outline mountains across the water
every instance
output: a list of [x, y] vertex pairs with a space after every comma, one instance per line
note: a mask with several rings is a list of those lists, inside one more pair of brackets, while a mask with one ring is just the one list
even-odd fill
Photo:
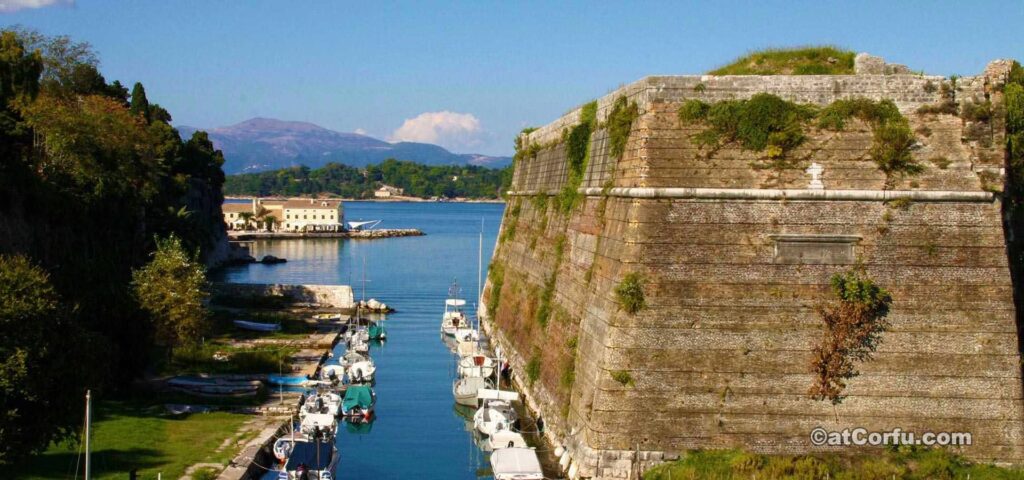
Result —
[[359, 167], [377, 163], [389, 158], [412, 161], [429, 165], [462, 165], [469, 164], [497, 168], [506, 167], [511, 161], [510, 157], [473, 154], [457, 154], [437, 145], [424, 143], [406, 142], [391, 143], [361, 134], [337, 132], [306, 122], [287, 121], [265, 118], [254, 118], [234, 125], [209, 129], [184, 126], [177, 127], [183, 138], [189, 138], [195, 130], [206, 130], [215, 147], [223, 151], [225, 158], [224, 171], [228, 174], [248, 173], [304, 165], [314, 169], [333, 162]]

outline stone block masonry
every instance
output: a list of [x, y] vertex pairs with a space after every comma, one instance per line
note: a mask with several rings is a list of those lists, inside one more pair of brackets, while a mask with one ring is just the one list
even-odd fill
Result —
[[[598, 122], [605, 122], [615, 100], [623, 95], [640, 107], [622, 158], [610, 157], [608, 132], [602, 127], [593, 134], [580, 192], [585, 200], [568, 214], [554, 204], [570, 172], [561, 133], [580, 121], [579, 108], [529, 134], [523, 141], [545, 146], [536, 155], [516, 162], [510, 197], [484, 298], [493, 313], [487, 324], [520, 373], [534, 407], [543, 414], [553, 444], [566, 447], [578, 478], [625, 478], [636, 465], [645, 468], [690, 449], [739, 447], [766, 453], [820, 452], [808, 439], [813, 428], [972, 432], [974, 444], [959, 451], [977, 461], [1024, 462], [1024, 409], [1018, 323], [1009, 268], [1001, 198], [1005, 164], [1001, 89], [1010, 63], [997, 60], [980, 76], [960, 78], [954, 92], [957, 103], [992, 101], [994, 115], [983, 121], [942, 113], [917, 113], [920, 107], [944, 102], [944, 78], [896, 73], [837, 76], [663, 76], [643, 78], [598, 100]], [[807, 140], [788, 155], [794, 164], [781, 169], [759, 168], [765, 156], [729, 143], [711, 153], [690, 140], [702, 126], [682, 124], [675, 113], [685, 100], [742, 100], [766, 91], [791, 101], [823, 106], [840, 99], [892, 100], [914, 130], [913, 158], [924, 167], [922, 173], [888, 178], [871, 160], [872, 126], [854, 119], [840, 132], [806, 128]], [[849, 381], [844, 402], [837, 405], [811, 399], [811, 351], [824, 326], [814, 308], [828, 296], [830, 276], [857, 266], [893, 295], [888, 327], [872, 360], [858, 364], [860, 375]], [[641, 274], [646, 307], [634, 315], [623, 311], [616, 301], [615, 287], [631, 271]], [[810, 165], [820, 166], [823, 189], [810, 188]]]

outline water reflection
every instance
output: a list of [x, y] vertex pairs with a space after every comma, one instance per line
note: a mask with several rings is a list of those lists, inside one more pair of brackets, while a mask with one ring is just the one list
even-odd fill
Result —
[[349, 218], [383, 219], [382, 228], [421, 228], [427, 236], [364, 241], [332, 239], [302, 240], [263, 240], [255, 242], [253, 256], [269, 254], [289, 259], [287, 263], [275, 265], [252, 265], [227, 269], [216, 274], [219, 280], [250, 283], [352, 284], [357, 298], [361, 296], [364, 258], [366, 266], [366, 298], [374, 297], [398, 309], [387, 317], [388, 341], [370, 345], [370, 355], [376, 365], [376, 421], [350, 432], [347, 424], [338, 434], [337, 443], [341, 457], [338, 478], [423, 478], [474, 479], [490, 475], [487, 457], [474, 442], [473, 428], [455, 408], [451, 388], [456, 375], [451, 352], [438, 338], [440, 321], [449, 284], [456, 278], [465, 288], [465, 298], [475, 298], [477, 289], [477, 241], [481, 219], [484, 219], [484, 268], [493, 250], [503, 205], [484, 204], [386, 203], [348, 202], [345, 207]]

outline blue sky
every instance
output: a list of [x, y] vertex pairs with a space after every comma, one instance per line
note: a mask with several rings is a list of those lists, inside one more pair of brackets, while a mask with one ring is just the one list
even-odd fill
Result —
[[[0, 0], [0, 26], [17, 24], [91, 43], [101, 56], [101, 69], [108, 80], [143, 81], [150, 99], [170, 109], [176, 123], [211, 128], [258, 116], [308, 121], [342, 131], [362, 131], [382, 139], [431, 140], [461, 152], [511, 154], [513, 135], [525, 126], [546, 124], [572, 107], [647, 75], [702, 73], [757, 47], [828, 43], [883, 56], [888, 60], [939, 75], [979, 73], [990, 59], [1007, 57], [1024, 58], [1020, 26], [1024, 24], [1024, 2], [809, 1], [805, 2], [472, 2], [444, 3], [426, 2], [212, 1]], [[23, 4], [57, 3], [40, 8], [18, 8]]]

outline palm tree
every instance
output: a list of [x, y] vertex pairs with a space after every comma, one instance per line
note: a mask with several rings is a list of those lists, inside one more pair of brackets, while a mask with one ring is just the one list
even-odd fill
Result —
[[267, 231], [274, 231], [279, 223], [275, 216], [271, 215], [266, 215], [262, 218]]
[[254, 215], [252, 212], [242, 212], [237, 215], [243, 222], [243, 230], [250, 230], [250, 223], [253, 219]]

